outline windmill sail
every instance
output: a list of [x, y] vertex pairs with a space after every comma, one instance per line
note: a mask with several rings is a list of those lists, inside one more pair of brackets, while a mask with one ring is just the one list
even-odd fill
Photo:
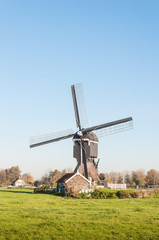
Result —
[[76, 123], [78, 128], [80, 129], [84, 127], [88, 122], [86, 110], [84, 97], [82, 85], [81, 83], [73, 85], [71, 87], [73, 100], [75, 113]]
[[107, 127], [101, 128], [103, 129], [96, 130], [94, 131], [98, 138], [101, 137], [102, 137], [114, 134], [125, 131], [129, 130], [133, 128], [133, 121], [129, 121], [125, 122], [118, 124]]
[[81, 129], [81, 124], [79, 114], [78, 106], [77, 102], [77, 98], [76, 94], [75, 87], [74, 85], [71, 86], [73, 101], [74, 106], [75, 116], [76, 124], [79, 129]]
[[87, 123], [87, 117], [84, 99], [83, 90], [81, 84], [71, 85], [71, 88], [74, 107], [76, 124], [79, 130], [75, 133], [71, 130], [64, 131], [51, 134], [43, 135], [36, 137], [30, 137], [30, 148], [40, 146], [46, 144], [55, 142], [73, 137], [74, 146], [73, 149], [73, 156], [77, 161], [77, 165], [75, 171], [79, 172], [87, 178], [91, 176], [92, 180], [97, 182], [100, 181], [97, 169], [96, 158], [99, 162], [98, 155], [98, 137], [100, 137], [126, 130], [133, 128], [132, 121], [132, 117], [122, 119], [115, 121], [94, 126], [93, 127], [85, 128], [84, 127]]
[[69, 138], [73, 137], [74, 136], [74, 132], [70, 129], [65, 131], [53, 133], [49, 134], [43, 135], [38, 136], [30, 137], [30, 148], [31, 148], [39, 146], [50, 143], [55, 142]]
[[83, 134], [88, 133], [94, 131], [100, 130], [106, 128], [108, 129], [108, 132], [111, 126], [112, 128], [116, 126], [117, 127], [120, 129], [122, 129], [122, 126], [124, 129], [124, 125], [125, 123], [125, 127], [130, 127], [128, 128], [132, 127], [132, 118], [130, 117], [131, 118], [127, 118], [111, 122], [103, 124], [98, 125], [88, 128], [82, 130], [82, 132]]
[[[75, 114], [76, 124], [79, 129], [80, 130], [81, 130], [83, 126], [87, 123], [87, 117], [85, 105], [84, 97], [83, 93], [82, 84], [76, 84], [71, 86], [73, 101]], [[86, 152], [83, 139], [82, 140], [82, 136], [80, 137], [81, 143], [81, 160], [81, 164], [83, 161], [84, 169], [84, 174], [87, 179], [88, 177], [88, 172], [87, 165]]]

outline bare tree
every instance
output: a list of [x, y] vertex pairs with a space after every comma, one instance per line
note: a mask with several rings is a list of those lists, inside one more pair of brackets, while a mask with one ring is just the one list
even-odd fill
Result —
[[159, 184], [159, 171], [155, 170], [156, 169], [151, 169], [151, 170], [147, 172], [146, 181], [147, 184], [150, 185], [155, 185]]
[[123, 176], [120, 174], [119, 174], [117, 182], [119, 184], [123, 184]]
[[52, 186], [56, 186], [56, 183], [58, 179], [62, 177], [62, 173], [56, 169], [55, 171], [51, 171], [49, 174], [50, 180], [51, 180], [51, 184]]
[[67, 169], [63, 169], [62, 172], [62, 176], [66, 174], [67, 173], [72, 173], [73, 172], [72, 168], [65, 168]]
[[13, 166], [13, 167], [6, 169], [1, 170], [0, 173], [0, 183], [3, 184], [8, 185], [12, 183], [14, 181], [19, 177], [21, 172], [19, 168], [19, 166]]
[[128, 187], [129, 186], [130, 186], [132, 182], [132, 181], [131, 177], [129, 173], [126, 173], [124, 180]]
[[145, 185], [145, 180], [146, 176], [144, 170], [139, 170], [135, 171], [132, 171], [132, 182], [135, 182], [136, 185], [143, 186]]
[[44, 174], [41, 178], [41, 183], [43, 184], [50, 185], [51, 181], [50, 176], [49, 178], [49, 173]]

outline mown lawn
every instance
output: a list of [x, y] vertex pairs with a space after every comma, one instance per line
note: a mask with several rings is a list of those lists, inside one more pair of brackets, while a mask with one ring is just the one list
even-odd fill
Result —
[[6, 239], [10, 240], [15, 239], [61, 239], [65, 240], [88, 239], [92, 240], [96, 239], [100, 240], [104, 239], [122, 239], [120, 240], [129, 239], [135, 240], [138, 239], [146, 239], [159, 240], [159, 198], [149, 199], [70, 199], [54, 196], [50, 194], [33, 194], [33, 190], [24, 190], [0, 189], [0, 240]]

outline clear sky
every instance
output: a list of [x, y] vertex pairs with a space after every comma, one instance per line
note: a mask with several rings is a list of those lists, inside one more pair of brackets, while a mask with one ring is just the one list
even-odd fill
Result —
[[72, 148], [73, 144], [71, 139], [31, 149], [29, 147], [29, 136], [51, 133], [71, 128], [76, 130], [73, 106], [70, 86], [75, 83], [82, 82], [83, 86], [88, 117], [90, 126], [131, 116], [134, 120], [134, 129], [99, 139], [99, 155], [100, 159], [99, 171], [103, 172], [142, 169], [146, 171], [152, 168], [159, 169], [159, 1], [151, 0], [129, 1], [125, 0], [75, 1], [64, 0], [58, 1], [52, 0], [16, 1], [0, 0], [0, 7], [0, 168], [7, 168], [18, 165], [23, 173], [29, 172], [36, 178], [40, 177], [49, 170], [57, 169], [61, 170], [68, 167], [75, 168], [76, 162], [72, 155]]

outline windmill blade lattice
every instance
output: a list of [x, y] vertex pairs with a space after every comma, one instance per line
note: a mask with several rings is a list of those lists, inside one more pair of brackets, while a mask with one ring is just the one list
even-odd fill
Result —
[[76, 123], [78, 130], [75, 132], [70, 129], [68, 130], [39, 136], [31, 137], [30, 140], [30, 148], [40, 146], [46, 144], [55, 142], [73, 137], [74, 146], [73, 147], [73, 156], [77, 161], [77, 165], [74, 171], [77, 171], [88, 179], [89, 177], [94, 183], [100, 181], [99, 176], [97, 171], [97, 167], [96, 158], [99, 162], [98, 155], [98, 137], [102, 137], [108, 135], [113, 134], [133, 128], [132, 117], [122, 119], [115, 121], [97, 125], [96, 126], [84, 128], [84, 126], [88, 123], [83, 91], [82, 84], [76, 84], [71, 86], [75, 116]]
[[76, 96], [77, 103], [78, 107], [78, 110], [80, 118], [80, 122], [81, 128], [85, 126], [88, 122], [87, 114], [86, 109], [84, 96], [82, 84], [80, 83], [74, 85]]
[[103, 128], [98, 130], [94, 130], [94, 131], [97, 136], [98, 137], [102, 137], [114, 134], [125, 131], [132, 129], [133, 129], [133, 121], [129, 121], [129, 122], [122, 123], [117, 125], [109, 126], [111, 127]]
[[50, 142], [54, 142], [66, 139], [71, 137], [74, 136], [74, 131], [72, 129], [68, 129], [68, 130], [57, 132], [49, 134], [48, 134], [37, 136], [30, 137], [30, 146], [31, 148], [34, 147], [46, 144]]

